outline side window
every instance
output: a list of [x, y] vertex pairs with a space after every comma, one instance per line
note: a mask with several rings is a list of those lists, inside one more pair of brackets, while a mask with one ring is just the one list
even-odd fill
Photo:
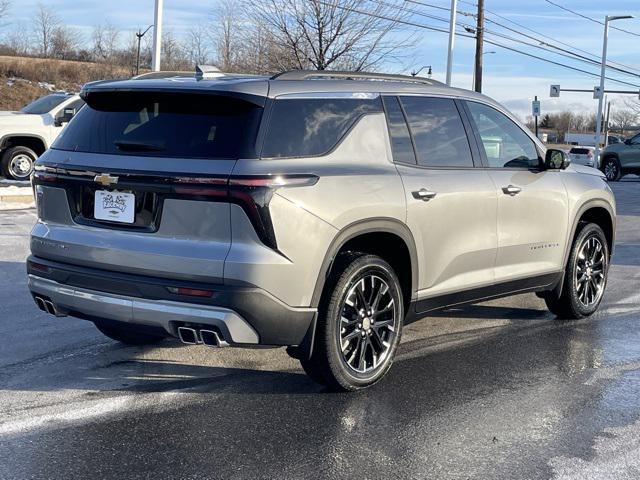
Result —
[[383, 97], [383, 101], [386, 113], [389, 132], [394, 162], [416, 164], [414, 149], [406, 121], [398, 100], [396, 97]]
[[[81, 99], [77, 99], [58, 111], [56, 115], [56, 120], [60, 120], [65, 119], [65, 121], [69, 121], [80, 109], [86, 103]], [[71, 115], [70, 112], [75, 112]]]
[[382, 112], [380, 97], [370, 99], [352, 98], [284, 98], [276, 99], [273, 105], [269, 121], [269, 125], [262, 152], [262, 157], [270, 158], [277, 157], [297, 157], [325, 155], [340, 142], [343, 137], [359, 118], [367, 114]]
[[418, 164], [423, 166], [438, 167], [474, 167], [469, 143], [463, 123], [453, 99], [413, 96], [401, 97], [415, 144]]
[[81, 107], [85, 105], [85, 101], [81, 99], [77, 99], [65, 107], [65, 109], [74, 109], [77, 113], [80, 109]]
[[491, 107], [475, 102], [467, 102], [473, 120], [481, 138], [485, 153], [490, 167], [499, 168], [534, 168], [540, 165], [539, 155], [533, 141], [521, 128], [505, 115]]

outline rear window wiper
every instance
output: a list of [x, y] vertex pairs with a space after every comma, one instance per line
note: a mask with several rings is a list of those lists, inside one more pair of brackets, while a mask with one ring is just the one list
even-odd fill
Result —
[[114, 144], [119, 150], [126, 151], [138, 152], [151, 151], [161, 151], [166, 150], [164, 146], [156, 144], [144, 143], [140, 142], [122, 141], [115, 141]]

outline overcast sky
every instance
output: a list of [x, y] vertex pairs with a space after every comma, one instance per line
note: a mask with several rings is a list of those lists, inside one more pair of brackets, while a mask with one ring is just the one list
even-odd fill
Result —
[[[504, 103], [517, 114], [524, 116], [530, 111], [530, 102], [536, 94], [542, 101], [543, 113], [569, 107], [585, 111], [595, 110], [596, 102], [589, 93], [563, 93], [560, 99], [549, 99], [549, 84], [559, 84], [564, 88], [577, 88], [592, 89], [598, 82], [597, 78], [568, 70], [486, 44], [485, 51], [496, 51], [485, 55], [484, 92]], [[486, 0], [487, 18], [520, 29], [493, 14], [499, 14], [540, 33], [526, 32], [535, 37], [546, 36], [549, 43], [559, 41], [600, 56], [602, 45], [602, 26], [568, 13], [542, 0]], [[81, 29], [88, 38], [95, 23], [109, 22], [124, 31], [144, 28], [153, 22], [153, 0], [41, 0], [44, 5], [53, 7], [63, 22]], [[552, 0], [557, 3], [599, 20], [608, 14], [634, 14], [636, 19], [616, 22], [612, 25], [640, 33], [640, 0]], [[418, 28], [419, 40], [414, 51], [408, 52], [407, 71], [426, 65], [432, 65], [435, 79], [445, 80], [447, 35]], [[171, 28], [179, 37], [194, 24], [207, 20], [217, 0], [165, 0], [165, 28]], [[640, 70], [640, 37], [614, 30], [610, 34], [609, 59]], [[474, 39], [457, 37], [453, 84], [467, 88], [471, 88], [474, 47]], [[14, 0], [10, 20], [27, 25], [37, 6], [39, 0]], [[600, 68], [527, 47], [518, 46], [535, 54], [597, 73]], [[439, 17], [447, 17], [447, 12], [407, 2], [408, 8]], [[416, 23], [447, 28], [446, 23], [414, 14], [411, 20]], [[640, 78], [610, 72], [610, 75], [640, 86]], [[475, 0], [460, 1], [459, 10], [473, 12]], [[417, 0], [423, 3], [445, 7], [449, 6], [451, 0]], [[634, 87], [608, 82], [607, 88], [638, 90]], [[510, 34], [495, 24], [487, 23], [486, 28], [504, 34]], [[472, 18], [459, 15], [459, 20], [466, 23], [474, 23]], [[507, 39], [492, 38], [503, 43], [509, 43]]]

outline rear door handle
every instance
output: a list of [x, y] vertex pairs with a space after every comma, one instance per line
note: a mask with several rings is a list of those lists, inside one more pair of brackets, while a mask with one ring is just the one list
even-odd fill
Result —
[[428, 201], [434, 198], [437, 194], [436, 192], [430, 191], [424, 188], [421, 189], [417, 191], [413, 191], [412, 194], [414, 198], [419, 200]]
[[522, 191], [523, 190], [519, 187], [512, 185], [508, 185], [507, 187], [503, 187], [502, 189], [503, 193], [512, 196], [514, 196]]

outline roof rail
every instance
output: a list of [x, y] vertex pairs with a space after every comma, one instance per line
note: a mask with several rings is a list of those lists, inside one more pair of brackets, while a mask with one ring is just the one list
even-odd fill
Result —
[[441, 82], [434, 80], [422, 77], [379, 73], [361, 72], [314, 70], [293, 70], [277, 74], [271, 77], [272, 80], [306, 80], [316, 78], [352, 79], [374, 80], [391, 81], [408, 82], [429, 85], [441, 85]]

